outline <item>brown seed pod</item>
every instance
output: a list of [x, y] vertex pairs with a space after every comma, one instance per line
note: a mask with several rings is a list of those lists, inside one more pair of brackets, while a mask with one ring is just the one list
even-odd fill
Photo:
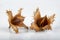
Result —
[[18, 33], [18, 28], [16, 27], [25, 27], [27, 30], [28, 28], [23, 22], [25, 17], [21, 16], [21, 13], [22, 9], [23, 8], [19, 9], [17, 14], [13, 17], [12, 12], [13, 11], [8, 10], [10, 11], [7, 10], [6, 12], [8, 16], [9, 28], [12, 27], [13, 30], [17, 33]]
[[34, 22], [30, 24], [32, 25], [29, 27], [33, 30], [34, 29], [36, 31], [40, 31], [47, 30], [51, 30], [52, 29], [50, 24], [52, 24], [54, 20], [55, 14], [54, 14], [48, 18], [47, 15], [43, 17], [42, 18], [39, 10], [39, 8], [37, 8], [35, 13], [34, 14]]

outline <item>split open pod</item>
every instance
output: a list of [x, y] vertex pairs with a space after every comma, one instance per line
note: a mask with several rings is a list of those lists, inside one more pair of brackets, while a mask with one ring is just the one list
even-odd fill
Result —
[[37, 31], [35, 32], [39, 31], [48, 30], [52, 30], [51, 25], [52, 24], [54, 20], [55, 14], [54, 14], [49, 17], [48, 18], [46, 14], [44, 17], [41, 17], [41, 14], [38, 7], [36, 10], [36, 12], [34, 12], [34, 22], [31, 23], [30, 29]]
[[12, 15], [12, 11], [8, 10], [10, 11], [7, 10], [6, 12], [8, 16], [9, 28], [13, 27], [12, 28], [16, 33], [18, 33], [18, 28], [16, 27], [25, 27], [27, 29], [29, 28], [23, 23], [25, 16], [24, 18], [21, 14], [22, 9], [21, 7], [18, 11], [18, 13], [14, 16]]

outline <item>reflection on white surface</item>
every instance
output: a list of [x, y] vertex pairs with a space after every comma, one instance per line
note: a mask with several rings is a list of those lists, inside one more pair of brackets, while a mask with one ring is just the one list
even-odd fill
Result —
[[60, 40], [60, 29], [56, 28], [55, 28], [52, 30], [41, 32], [37, 32], [28, 30], [28, 31], [27, 33], [24, 29], [25, 32], [23, 32], [16, 34], [12, 32], [10, 32], [8, 28], [4, 28], [0, 29], [0, 40]]

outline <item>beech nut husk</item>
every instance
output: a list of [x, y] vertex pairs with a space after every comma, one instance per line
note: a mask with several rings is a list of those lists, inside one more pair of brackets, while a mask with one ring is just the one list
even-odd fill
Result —
[[24, 18], [21, 14], [22, 9], [21, 7], [18, 11], [18, 13], [14, 16], [12, 15], [12, 11], [8, 10], [10, 11], [7, 10], [6, 12], [8, 17], [9, 27], [9, 28], [13, 27], [12, 28], [16, 33], [18, 33], [18, 28], [16, 27], [25, 27], [27, 29], [29, 28], [23, 23], [25, 16]]
[[41, 14], [38, 7], [36, 10], [36, 12], [34, 12], [34, 22], [31, 23], [30, 29], [37, 31], [35, 32], [46, 30], [52, 30], [51, 24], [55, 21], [54, 20], [55, 14], [54, 14], [49, 17], [48, 18], [46, 14], [44, 17], [41, 17]]

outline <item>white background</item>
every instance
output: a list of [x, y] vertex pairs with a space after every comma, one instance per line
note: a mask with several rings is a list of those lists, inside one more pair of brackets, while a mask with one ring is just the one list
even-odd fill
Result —
[[[0, 40], [60, 40], [60, 0], [0, 0]], [[12, 10], [14, 16], [16, 13], [17, 13], [19, 8], [23, 8], [22, 15], [26, 17], [24, 23], [29, 27], [32, 21], [33, 21], [33, 17], [32, 17], [34, 13], [33, 12], [37, 9], [35, 8], [39, 8], [42, 16], [47, 15], [49, 16], [55, 13], [56, 14], [54, 23], [53, 23], [52, 27], [52, 31], [38, 32], [33, 32], [35, 31], [31, 32], [32, 31], [24, 32], [20, 32], [19, 34], [15, 34], [15, 33], [9, 31], [8, 26], [9, 26], [8, 23], [8, 18], [6, 12], [6, 10], [10, 10], [8, 9]]]

